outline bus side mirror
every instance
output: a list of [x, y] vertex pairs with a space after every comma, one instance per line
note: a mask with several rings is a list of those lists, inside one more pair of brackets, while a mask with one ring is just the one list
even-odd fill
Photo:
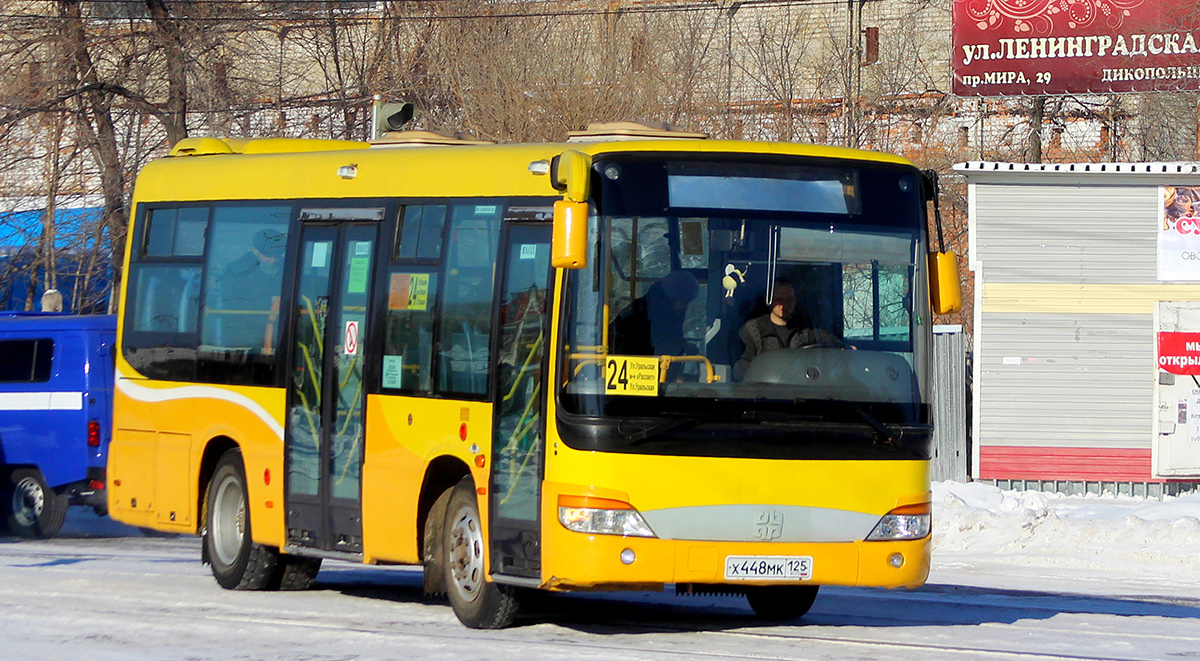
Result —
[[583, 269], [587, 264], [587, 243], [589, 206], [587, 202], [575, 202], [567, 200], [561, 200], [554, 203], [552, 247], [551, 263], [554, 268]]
[[953, 252], [936, 252], [928, 254], [931, 300], [934, 314], [948, 314], [960, 311], [962, 307], [962, 297], [959, 276], [957, 255]]
[[564, 193], [564, 199], [554, 204], [552, 247], [551, 263], [556, 268], [580, 269], [587, 266], [588, 206], [592, 157], [576, 150], [567, 150], [552, 160], [550, 173], [553, 186]]
[[564, 199], [571, 202], [586, 202], [590, 193], [591, 156], [575, 150], [567, 150], [551, 160], [551, 184], [558, 190], [564, 192]]

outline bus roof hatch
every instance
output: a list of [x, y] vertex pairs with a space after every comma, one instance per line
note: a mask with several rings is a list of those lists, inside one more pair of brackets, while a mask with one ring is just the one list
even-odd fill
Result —
[[656, 139], [706, 139], [708, 134], [700, 132], [690, 132], [665, 122], [617, 121], [615, 122], [596, 122], [589, 124], [585, 130], [568, 132], [568, 143]]

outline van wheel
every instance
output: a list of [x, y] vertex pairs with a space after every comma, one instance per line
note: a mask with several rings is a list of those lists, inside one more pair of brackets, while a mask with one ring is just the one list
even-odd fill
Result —
[[750, 606], [761, 619], [770, 620], [790, 620], [800, 618], [810, 610], [815, 601], [819, 588], [815, 585], [801, 585], [797, 586], [747, 586], [746, 596]]
[[498, 629], [510, 625], [514, 620], [518, 605], [515, 588], [485, 580], [485, 548], [476, 495], [472, 480], [469, 476], [464, 478], [454, 487], [448, 504], [444, 535], [444, 549], [447, 559], [445, 569], [447, 594], [455, 615], [467, 627], [477, 629]]
[[57, 534], [64, 524], [69, 502], [66, 495], [58, 494], [52, 489], [48, 487], [40, 471], [36, 469], [23, 468], [11, 471], [5, 484], [6, 524], [15, 535], [26, 538], [48, 539]]
[[206, 494], [206, 523], [203, 538], [205, 554], [210, 563], [213, 575], [223, 588], [234, 590], [261, 590], [270, 588], [279, 559], [278, 550], [253, 543], [243, 460], [240, 449], [232, 448], [224, 453], [218, 462]]

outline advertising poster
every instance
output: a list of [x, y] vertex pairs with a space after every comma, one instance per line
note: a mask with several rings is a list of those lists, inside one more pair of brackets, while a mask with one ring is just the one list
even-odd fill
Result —
[[1158, 280], [1163, 281], [1200, 281], [1200, 187], [1162, 186], [1160, 190], [1162, 202], [1160, 209], [1160, 227], [1158, 243]]
[[1194, 0], [953, 0], [952, 92], [960, 96], [992, 96], [1200, 90], [1200, 5]]
[[[1200, 443], [1200, 383], [1193, 378], [1200, 375], [1200, 332], [1159, 331], [1157, 335], [1157, 363], [1160, 371], [1186, 378], [1175, 380], [1176, 387], [1167, 392], [1161, 392], [1159, 397], [1160, 417], [1159, 423], [1160, 433], [1165, 429], [1173, 429], [1173, 433], [1190, 443]], [[1169, 418], [1174, 423], [1165, 425]]]

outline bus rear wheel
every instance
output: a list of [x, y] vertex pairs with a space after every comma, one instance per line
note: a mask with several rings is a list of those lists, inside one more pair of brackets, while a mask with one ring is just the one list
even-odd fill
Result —
[[476, 495], [472, 479], [468, 476], [464, 478], [454, 487], [448, 504], [443, 547], [447, 560], [444, 570], [446, 579], [446, 591], [454, 613], [465, 626], [476, 629], [499, 629], [510, 625], [515, 618], [518, 602], [515, 588], [488, 581], [485, 575], [485, 549]]
[[277, 564], [267, 588], [272, 590], [297, 591], [310, 589], [314, 585], [323, 559], [279, 554]]
[[747, 586], [746, 596], [750, 606], [761, 619], [770, 620], [790, 620], [800, 618], [810, 610], [815, 601], [819, 588], [815, 585], [802, 585], [798, 586]]
[[64, 523], [69, 503], [66, 495], [57, 493], [47, 485], [40, 471], [32, 468], [23, 468], [11, 471], [5, 484], [6, 524], [10, 531], [19, 537], [45, 539], [53, 537], [60, 531]]
[[277, 569], [280, 554], [275, 549], [253, 543], [252, 537], [244, 466], [240, 449], [234, 448], [225, 452], [218, 462], [208, 487], [206, 498], [206, 523], [203, 538], [205, 555], [210, 563], [213, 576], [223, 588], [234, 590], [261, 590], [270, 588]]

